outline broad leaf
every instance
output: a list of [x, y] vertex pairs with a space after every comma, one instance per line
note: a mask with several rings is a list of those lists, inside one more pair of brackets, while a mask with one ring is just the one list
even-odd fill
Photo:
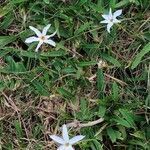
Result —
[[143, 55], [144, 57], [149, 51], [150, 53], [150, 41], [148, 44], [144, 46], [144, 47], [136, 56], [133, 62], [132, 63], [131, 69], [132, 68], [133, 69], [137, 67], [140, 63], [142, 59]]

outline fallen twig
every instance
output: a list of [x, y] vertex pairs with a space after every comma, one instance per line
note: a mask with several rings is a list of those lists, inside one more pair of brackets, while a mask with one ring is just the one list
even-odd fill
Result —
[[[113, 80], [119, 83], [120, 85], [125, 86], [128, 84], [116, 78], [105, 73], [104, 74], [105, 76], [112, 79]], [[95, 74], [89, 78], [87, 79], [90, 81], [92, 81], [95, 77], [96, 79], [96, 74]]]
[[86, 123], [81, 123], [80, 121], [76, 120], [70, 123], [66, 124], [67, 127], [71, 127], [78, 128], [88, 127], [96, 125], [104, 121], [104, 119], [102, 118], [99, 119], [94, 121], [90, 121]]
[[[2, 94], [5, 98], [6, 99], [9, 106], [9, 107], [11, 107], [15, 112], [19, 112], [20, 110], [15, 104], [11, 98], [7, 96], [4, 92], [1, 92]], [[9, 104], [10, 104], [11, 105], [9, 105]]]

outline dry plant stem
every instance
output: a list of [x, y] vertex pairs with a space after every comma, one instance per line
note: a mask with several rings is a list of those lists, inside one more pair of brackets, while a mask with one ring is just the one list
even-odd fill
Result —
[[20, 110], [15, 104], [11, 98], [7, 96], [4, 92], [1, 92], [2, 94], [6, 99], [8, 103], [9, 105], [10, 103], [10, 106], [14, 111], [18, 113]]
[[74, 76], [74, 74], [67, 74], [61, 77], [54, 81], [57, 82], [55, 81], [60, 81], [64, 78], [70, 76]]
[[144, 21], [144, 22], [138, 29], [139, 32], [140, 30], [146, 23], [150, 21], [150, 16], [148, 19]]
[[67, 49], [69, 52], [75, 55], [79, 55], [78, 56], [83, 58], [83, 56], [77, 52], [73, 50], [73, 51], [69, 49]]
[[[119, 83], [120, 85], [125, 86], [128, 84], [116, 78], [104, 73], [105, 76], [112, 79], [113, 80]], [[96, 74], [95, 74], [89, 78], [87, 79], [90, 81], [92, 81], [95, 77], [96, 79]]]
[[1, 92], [3, 96], [4, 96], [7, 101], [8, 105], [8, 107], [10, 107], [16, 112], [18, 116], [19, 122], [21, 122], [21, 117], [19, 111], [20, 113], [20, 109], [19, 109], [11, 98], [12, 97], [8, 97], [5, 93], [6, 92], [1, 91], [3, 92]]
[[117, 82], [123, 86], [126, 86], [128, 84], [116, 78], [104, 73], [105, 76], [112, 79]]
[[66, 124], [67, 127], [71, 127], [78, 128], [88, 127], [96, 125], [104, 121], [104, 119], [102, 118], [99, 119], [94, 121], [91, 121], [87, 123], [81, 123], [81, 122], [76, 120], [70, 123]]

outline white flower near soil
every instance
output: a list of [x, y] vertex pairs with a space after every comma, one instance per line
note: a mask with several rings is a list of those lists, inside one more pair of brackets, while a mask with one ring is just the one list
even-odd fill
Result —
[[63, 125], [62, 130], [62, 137], [57, 136], [55, 135], [51, 135], [50, 138], [60, 145], [57, 150], [76, 150], [71, 146], [78, 142], [82, 140], [85, 136], [81, 135], [78, 135], [70, 139], [69, 138], [68, 131], [66, 125]]
[[107, 30], [110, 34], [110, 29], [114, 24], [122, 22], [115, 17], [117, 17], [121, 15], [122, 14], [122, 10], [118, 10], [113, 13], [112, 12], [111, 7], [110, 10], [108, 14], [103, 14], [102, 17], [106, 20], [101, 21], [101, 23], [106, 23], [107, 25]]
[[39, 42], [35, 50], [37, 53], [39, 49], [43, 43], [45, 43], [55, 47], [56, 45], [56, 43], [51, 39], [49, 39], [55, 35], [57, 31], [56, 31], [52, 34], [51, 35], [47, 35], [47, 33], [51, 25], [52, 24], [49, 24], [45, 27], [44, 28], [42, 32], [41, 32], [36, 28], [32, 26], [29, 26], [29, 28], [33, 31], [34, 31], [37, 36], [38, 37], [34, 36], [30, 37], [25, 40], [26, 44], [27, 43]]

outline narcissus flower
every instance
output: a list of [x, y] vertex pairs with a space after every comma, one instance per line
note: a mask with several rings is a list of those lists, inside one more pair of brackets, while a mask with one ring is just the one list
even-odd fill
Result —
[[63, 125], [62, 130], [62, 137], [57, 136], [55, 135], [51, 135], [50, 138], [54, 140], [54, 141], [60, 145], [57, 150], [73, 150], [75, 149], [71, 146], [83, 139], [85, 136], [79, 135], [76, 136], [70, 139], [69, 138], [68, 131], [66, 125]]
[[101, 23], [106, 23], [107, 25], [107, 30], [110, 34], [110, 29], [114, 24], [122, 22], [119, 20], [115, 18], [119, 16], [122, 14], [122, 10], [119, 10], [115, 11], [112, 15], [112, 11], [110, 7], [110, 9], [109, 14], [103, 14], [102, 17], [106, 20], [101, 21]]
[[34, 36], [30, 37], [25, 40], [26, 43], [39, 42], [35, 50], [37, 53], [39, 49], [43, 43], [45, 43], [51, 45], [55, 47], [56, 45], [56, 43], [51, 39], [49, 39], [55, 35], [57, 31], [56, 30], [53, 34], [49, 35], [46, 35], [48, 31], [49, 27], [50, 29], [51, 24], [49, 24], [45, 27], [44, 28], [42, 32], [41, 32], [36, 28], [32, 26], [29, 26], [29, 28], [33, 31], [34, 31], [37, 36], [38, 37]]

